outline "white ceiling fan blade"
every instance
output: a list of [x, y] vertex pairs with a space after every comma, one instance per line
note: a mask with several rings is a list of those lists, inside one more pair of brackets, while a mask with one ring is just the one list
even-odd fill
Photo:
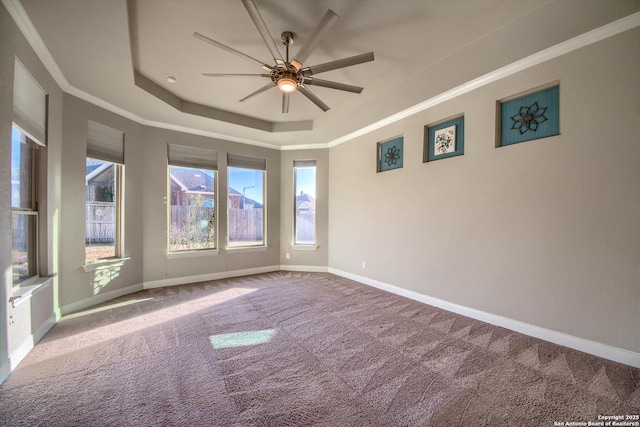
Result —
[[326, 112], [330, 109], [323, 101], [307, 88], [303, 86], [299, 86], [298, 89], [300, 92], [315, 104], [321, 109]]
[[258, 9], [253, 0], [241, 0], [254, 23], [258, 31], [262, 37], [273, 58], [277, 64], [284, 64], [282, 57]]
[[275, 83], [271, 82], [270, 83], [262, 87], [256, 91], [243, 98], [239, 100], [239, 102], [243, 102], [273, 87], [275, 87]]
[[325, 35], [339, 17], [333, 10], [329, 9], [314, 31], [305, 45], [298, 53], [293, 61], [291, 61], [292, 65], [299, 70], [304, 62], [306, 61], [319, 42]]
[[345, 91], [355, 93], [361, 93], [363, 89], [362, 87], [355, 86], [347, 84], [336, 82], [319, 79], [311, 77], [306, 77], [304, 81], [304, 85], [311, 85], [323, 87]]
[[193, 35], [196, 38], [219, 48], [253, 63], [257, 64], [261, 67], [267, 71], [271, 71], [273, 67], [270, 66], [252, 57], [223, 44], [212, 39], [197, 32], [194, 32]]
[[308, 76], [355, 65], [372, 61], [374, 60], [374, 52], [369, 52], [364, 54], [363, 54], [341, 59], [305, 68], [301, 70], [304, 76]]
[[289, 112], [290, 96], [292, 94], [284, 92], [283, 91], [282, 106], [282, 114], [285, 114]]

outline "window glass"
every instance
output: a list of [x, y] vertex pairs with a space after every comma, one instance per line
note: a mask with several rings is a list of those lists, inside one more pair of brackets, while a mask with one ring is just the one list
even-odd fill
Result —
[[215, 249], [215, 232], [216, 228], [215, 217], [215, 182], [216, 174], [214, 170], [169, 165], [169, 172], [170, 209], [169, 216], [169, 252], [177, 251], [211, 249]]
[[38, 274], [37, 269], [36, 249], [37, 247], [37, 215], [26, 213], [18, 213], [14, 212], [12, 216], [12, 278], [13, 284], [18, 284]]
[[32, 277], [38, 275], [37, 258], [38, 228], [38, 215], [35, 182], [36, 184], [38, 145], [28, 137], [18, 128], [14, 126], [12, 130], [11, 161], [11, 205], [12, 209], [11, 226], [12, 250], [11, 254], [12, 264], [12, 284], [19, 284]]
[[15, 126], [12, 129], [12, 139], [11, 180], [11, 204], [12, 208], [25, 209], [34, 209], [33, 193], [35, 180], [34, 174], [35, 172], [35, 148], [38, 146], [30, 140], [30, 139]]
[[295, 214], [294, 218], [295, 226], [295, 244], [316, 244], [316, 201], [315, 197], [316, 191], [316, 166], [294, 166], [295, 195]]
[[86, 232], [85, 239], [85, 260], [90, 261], [119, 256], [118, 244], [119, 234], [120, 185], [119, 181], [122, 165], [115, 163], [87, 157], [86, 162], [86, 179], [85, 228]]
[[229, 186], [228, 191], [228, 225], [229, 229], [228, 238], [228, 247], [261, 246], [265, 244], [264, 235], [264, 220], [265, 216], [264, 205], [264, 191], [265, 171], [235, 167], [228, 167]]

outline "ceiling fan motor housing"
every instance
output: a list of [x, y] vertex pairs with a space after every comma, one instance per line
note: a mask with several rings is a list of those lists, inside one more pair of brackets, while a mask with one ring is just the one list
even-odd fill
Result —
[[301, 85], [304, 80], [304, 76], [294, 68], [294, 67], [287, 63], [286, 65], [282, 66], [275, 67], [271, 72], [271, 79], [273, 83], [277, 85], [281, 80], [289, 80], [295, 82], [296, 85]]

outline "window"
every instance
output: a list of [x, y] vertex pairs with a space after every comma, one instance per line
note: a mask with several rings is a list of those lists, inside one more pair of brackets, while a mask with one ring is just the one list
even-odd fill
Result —
[[85, 210], [85, 261], [89, 262], [108, 258], [121, 257], [122, 249], [122, 219], [124, 163], [124, 133], [90, 121], [88, 125], [88, 134], [85, 181], [86, 185]]
[[294, 217], [294, 244], [299, 245], [316, 244], [316, 229], [315, 225], [316, 213], [316, 202], [315, 198], [316, 190], [316, 161], [294, 161], [294, 188], [295, 194]]
[[38, 175], [40, 152], [46, 148], [47, 128], [47, 95], [17, 57], [14, 64], [13, 97], [11, 151], [11, 196], [12, 284], [18, 285], [39, 274], [38, 257], [39, 233], [38, 191], [39, 173]]
[[228, 247], [265, 246], [265, 188], [266, 160], [232, 154], [228, 154]]
[[38, 237], [38, 224], [37, 191], [38, 152], [39, 146], [17, 127], [13, 126], [12, 130], [11, 161], [11, 199], [12, 217], [11, 226], [12, 248], [12, 280], [14, 285], [19, 284], [32, 277], [38, 275], [37, 253]]
[[216, 249], [216, 189], [217, 151], [172, 144], [168, 144], [169, 206], [169, 232], [168, 247], [170, 252]]

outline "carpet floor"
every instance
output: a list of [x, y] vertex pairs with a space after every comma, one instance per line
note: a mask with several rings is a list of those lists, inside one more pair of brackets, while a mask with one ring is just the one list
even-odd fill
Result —
[[0, 426], [527, 426], [553, 426], [562, 423], [597, 423], [602, 416], [633, 416], [640, 413], [640, 370], [474, 320], [329, 274], [279, 272], [246, 277], [141, 291], [63, 318], [26, 357], [0, 387]]

